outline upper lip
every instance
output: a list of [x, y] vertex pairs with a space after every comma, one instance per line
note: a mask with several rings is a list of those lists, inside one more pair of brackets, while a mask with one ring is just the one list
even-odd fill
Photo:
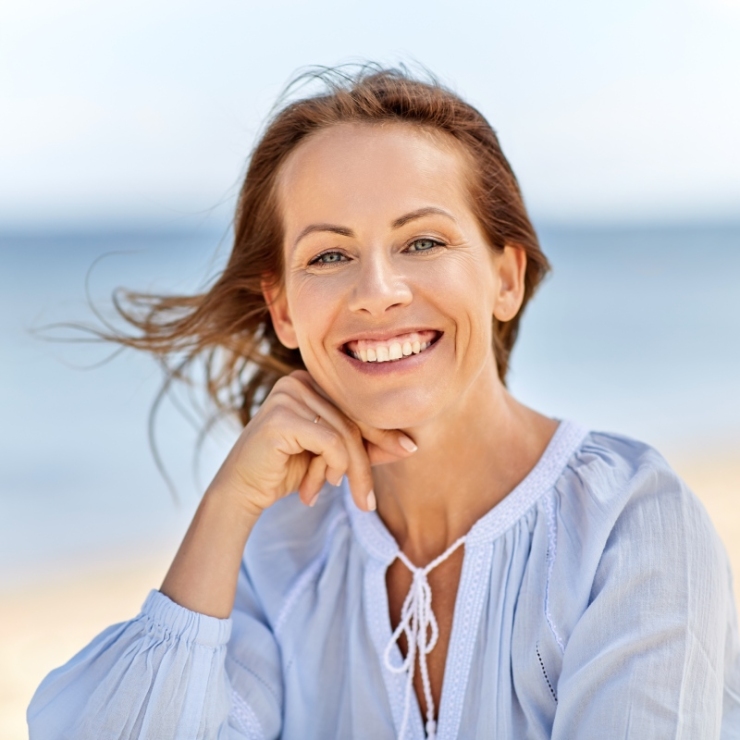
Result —
[[433, 327], [425, 326], [414, 326], [410, 327], [397, 327], [384, 330], [371, 330], [362, 332], [358, 332], [353, 334], [339, 343], [340, 348], [344, 346], [350, 342], [362, 340], [382, 342], [391, 340], [399, 336], [415, 332], [432, 331], [439, 335], [443, 333], [442, 331]]

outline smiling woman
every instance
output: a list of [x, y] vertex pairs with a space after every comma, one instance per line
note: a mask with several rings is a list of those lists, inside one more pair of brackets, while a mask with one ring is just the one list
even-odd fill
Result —
[[254, 151], [239, 203], [232, 256], [214, 287], [202, 295], [160, 298], [130, 293], [122, 313], [141, 333], [108, 338], [176, 362], [175, 377], [203, 358], [214, 404], [239, 416], [245, 427], [206, 493], [164, 582], [132, 621], [112, 627], [41, 684], [28, 711], [32, 738], [445, 738], [736, 737], [740, 718], [740, 653], [727, 559], [703, 508], [657, 453], [645, 444], [545, 417], [512, 398], [504, 380], [523, 309], [548, 269], [516, 182], [489, 124], [480, 113], [437, 83], [413, 80], [400, 71], [369, 69], [354, 75], [323, 73], [326, 90], [279, 109]]

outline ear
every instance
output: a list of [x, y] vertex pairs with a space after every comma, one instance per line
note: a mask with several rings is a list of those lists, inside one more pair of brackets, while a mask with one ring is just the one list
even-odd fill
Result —
[[525, 250], [518, 246], [506, 244], [502, 253], [498, 254], [495, 262], [498, 275], [498, 289], [495, 297], [493, 313], [496, 319], [503, 322], [509, 321], [515, 317], [521, 306], [524, 298], [525, 276], [527, 260]]
[[285, 291], [279, 281], [270, 281], [265, 277], [261, 282], [261, 289], [276, 333], [281, 343], [288, 349], [298, 349], [296, 334], [291, 317]]

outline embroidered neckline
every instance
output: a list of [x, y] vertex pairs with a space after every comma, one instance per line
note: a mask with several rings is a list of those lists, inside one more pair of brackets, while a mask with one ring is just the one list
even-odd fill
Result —
[[[561, 421], [543, 454], [531, 471], [510, 494], [475, 523], [463, 540], [466, 549], [456, 603], [453, 627], [445, 670], [440, 712], [441, 725], [426, 726], [439, 739], [457, 737], [478, 621], [482, 610], [485, 590], [473, 587], [491, 567], [492, 543], [524, 516], [539, 499], [553, 489], [572, 455], [582, 444], [589, 431], [574, 422]], [[376, 513], [363, 513], [355, 506], [345, 479], [343, 486], [344, 504], [354, 536], [369, 556], [365, 577], [368, 617], [375, 646], [381, 663], [385, 663], [385, 655], [395, 656], [397, 648], [390, 625], [385, 580], [386, 569], [396, 558], [403, 559], [397, 543]], [[412, 713], [413, 693], [407, 691], [408, 678], [404, 681], [399, 671], [388, 670], [387, 664], [383, 673], [397, 728], [416, 737], [425, 732], [420, 714]], [[397, 668], [405, 663], [399, 652]], [[456, 540], [450, 549], [463, 544]]]
[[[426, 705], [427, 721], [425, 727], [428, 740], [435, 740], [436, 734], [435, 709], [428, 672], [426, 656], [433, 650], [437, 643], [439, 634], [438, 625], [432, 607], [432, 591], [426, 575], [447, 559], [466, 542], [466, 537], [462, 536], [439, 556], [424, 567], [416, 567], [400, 549], [397, 558], [409, 569], [413, 577], [411, 585], [402, 607], [400, 621], [387, 644], [383, 657], [385, 667], [392, 673], [407, 674], [404, 702], [404, 711], [398, 738], [404, 738], [408, 724], [417, 653]], [[399, 665], [393, 665], [391, 658], [391, 654], [402, 633], [406, 636], [407, 654], [405, 660]]]
[[[554, 486], [572, 454], [581, 444], [588, 431], [578, 424], [563, 419], [541, 457], [525, 478], [501, 501], [478, 520], [466, 534], [466, 543], [468, 547], [492, 542], [523, 516], [540, 497]], [[341, 483], [344, 488], [345, 505], [354, 533], [370, 556], [388, 565], [400, 555], [398, 545], [376, 512], [363, 513], [354, 505], [346, 479]]]

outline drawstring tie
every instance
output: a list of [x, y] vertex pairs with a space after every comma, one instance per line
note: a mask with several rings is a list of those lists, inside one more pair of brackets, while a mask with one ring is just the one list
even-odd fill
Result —
[[[413, 577], [411, 586], [402, 606], [400, 621], [392, 635], [384, 653], [384, 665], [390, 672], [398, 674], [407, 673], [403, 718], [397, 740], [404, 740], [408, 724], [417, 651], [427, 712], [426, 733], [428, 740], [435, 740], [436, 734], [435, 709], [431, 691], [426, 657], [435, 647], [439, 634], [438, 625], [432, 609], [432, 593], [427, 577], [428, 573], [451, 556], [466, 541], [464, 535], [456, 541], [443, 553], [424, 568], [417, 568], [400, 549], [397, 556], [410, 571]], [[399, 665], [393, 665], [390, 653], [402, 634], [406, 635], [407, 653], [405, 660]]]

